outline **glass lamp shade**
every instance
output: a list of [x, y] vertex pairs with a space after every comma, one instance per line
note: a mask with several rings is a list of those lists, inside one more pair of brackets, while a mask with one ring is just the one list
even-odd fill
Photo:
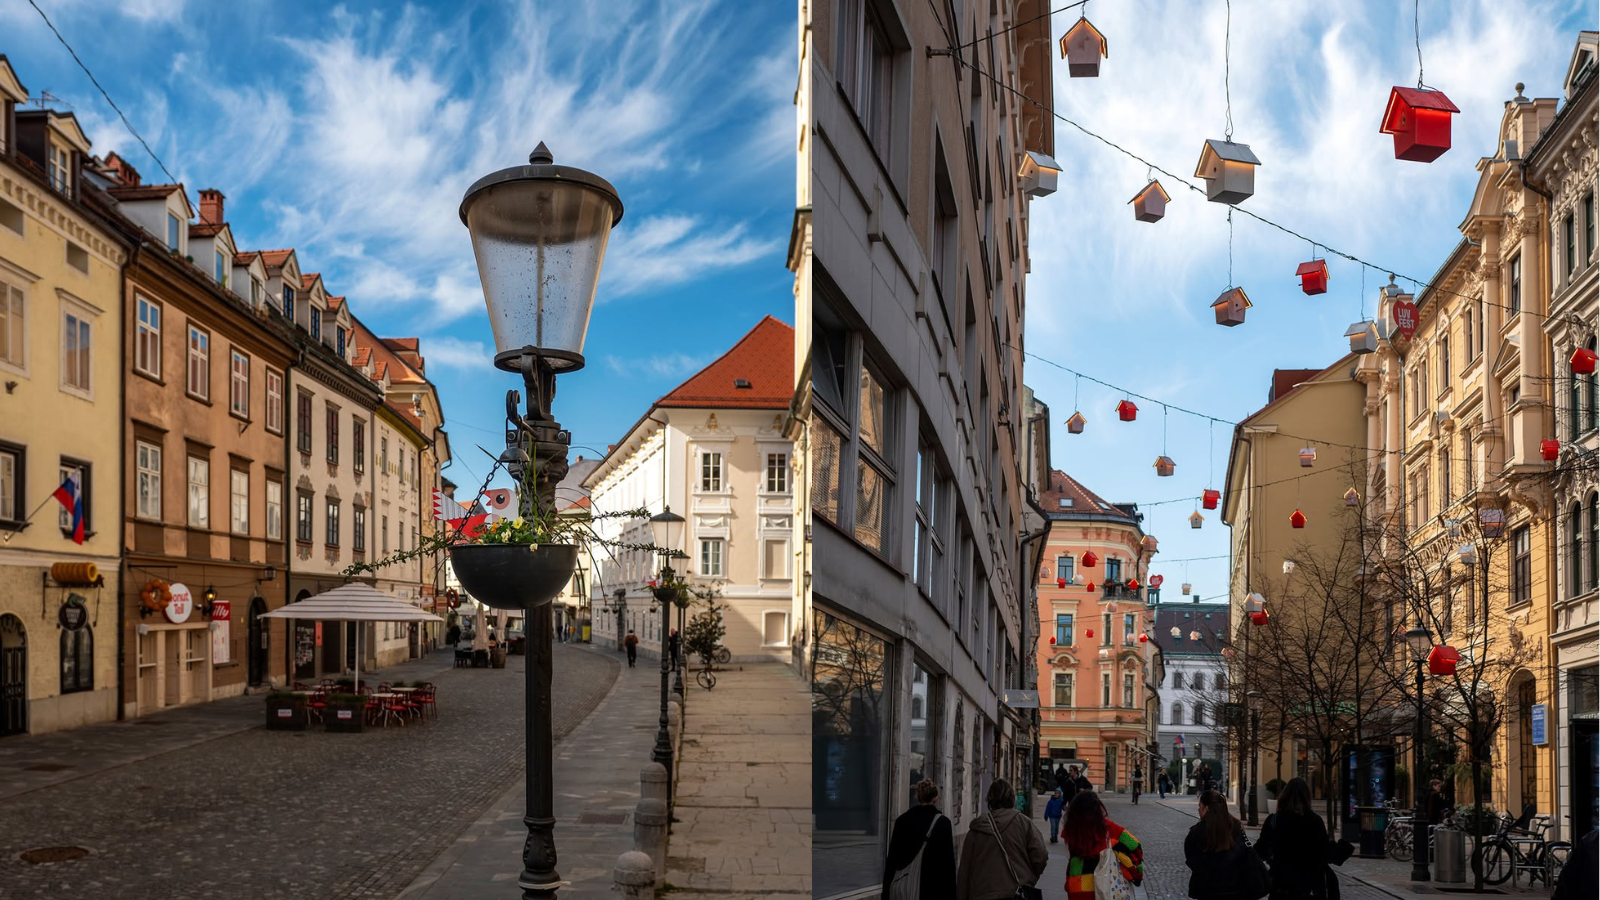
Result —
[[1425, 627], [1418, 625], [1407, 630], [1403, 636], [1413, 659], [1418, 661], [1425, 660], [1432, 648], [1432, 638], [1430, 633]]
[[1263, 708], [1264, 696], [1261, 691], [1251, 690], [1246, 695], [1248, 708], [1253, 711], [1259, 711]]
[[624, 211], [616, 190], [602, 178], [581, 169], [556, 165], [542, 142], [530, 157], [530, 164], [501, 170], [479, 180], [465, 193], [459, 213], [471, 236], [497, 352], [495, 364], [505, 370], [518, 370], [520, 353], [532, 347], [557, 371], [581, 368], [584, 343], [609, 233]]
[[666, 506], [663, 512], [651, 517], [649, 521], [652, 532], [652, 538], [657, 547], [670, 552], [676, 548], [685, 519], [671, 511], [670, 506]]

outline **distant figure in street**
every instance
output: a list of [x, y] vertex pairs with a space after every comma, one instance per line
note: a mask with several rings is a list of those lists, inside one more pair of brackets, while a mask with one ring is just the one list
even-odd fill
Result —
[[1143, 879], [1142, 849], [1138, 840], [1129, 832], [1107, 817], [1104, 805], [1097, 795], [1089, 791], [1081, 791], [1069, 805], [1062, 834], [1068, 853], [1065, 884], [1068, 900], [1092, 900], [1096, 897], [1095, 870], [1103, 852], [1113, 852], [1124, 879], [1133, 885], [1140, 885]]
[[1087, 767], [1080, 768], [1074, 768], [1074, 785], [1078, 793], [1093, 791], [1093, 786], [1086, 775]]
[[1270, 865], [1272, 886], [1269, 900], [1323, 900], [1327, 895], [1328, 870], [1326, 860], [1328, 837], [1325, 825], [1313, 807], [1309, 787], [1304, 778], [1297, 777], [1290, 780], [1279, 794], [1276, 811], [1264, 821], [1255, 850]]
[[1044, 809], [1044, 815], [1050, 831], [1050, 843], [1056, 843], [1061, 827], [1060, 821], [1064, 810], [1065, 802], [1061, 790], [1054, 790]]
[[[923, 779], [912, 789], [916, 805], [898, 817], [893, 826], [882, 881], [881, 900], [956, 900], [956, 867], [952, 822], [936, 807], [940, 792], [931, 780]], [[919, 865], [916, 871], [905, 871], [914, 864]]]
[[1136, 764], [1132, 773], [1130, 784], [1133, 804], [1138, 804], [1140, 794], [1143, 790], [1144, 778], [1144, 772], [1141, 766]]
[[461, 637], [461, 629], [459, 625], [451, 625], [447, 631], [447, 643], [452, 646], [458, 645]]
[[674, 664], [677, 664], [680, 658], [681, 637], [678, 631], [675, 629], [671, 631], [669, 639], [669, 650]]
[[1170, 775], [1163, 769], [1158, 776], [1157, 781], [1158, 789], [1160, 793], [1160, 798], [1164, 800], [1167, 793], [1172, 790]]
[[1185, 861], [1191, 872], [1188, 884], [1188, 896], [1197, 900], [1242, 900], [1240, 874], [1246, 863], [1243, 854], [1248, 852], [1246, 837], [1240, 822], [1228, 812], [1226, 799], [1214, 790], [1203, 793], [1198, 801], [1200, 820], [1189, 829], [1184, 842]]
[[1062, 791], [1067, 800], [1070, 800], [1070, 795], [1071, 777], [1070, 773], [1064, 764], [1058, 764], [1054, 772], [1054, 776], [1056, 787]]
[[1423, 810], [1429, 824], [1436, 826], [1443, 824], [1450, 807], [1448, 800], [1443, 791], [1443, 782], [1439, 779], [1433, 779], [1430, 783], [1430, 788], [1425, 797]]
[[1021, 885], [1033, 886], [1044, 872], [1049, 860], [1049, 849], [1031, 821], [1013, 809], [1014, 791], [1005, 779], [994, 779], [986, 794], [987, 812], [973, 821], [964, 840], [957, 872], [956, 900], [1011, 900]]
[[628, 665], [631, 668], [635, 667], [637, 652], [638, 639], [631, 628], [624, 639], [624, 644], [626, 652]]
[[1592, 829], [1577, 842], [1561, 872], [1551, 900], [1590, 900], [1600, 894], [1600, 849], [1600, 830]]

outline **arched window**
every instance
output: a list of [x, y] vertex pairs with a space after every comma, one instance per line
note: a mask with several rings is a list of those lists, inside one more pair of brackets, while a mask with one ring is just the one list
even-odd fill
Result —
[[1589, 531], [1587, 543], [1588, 557], [1588, 567], [1587, 590], [1594, 590], [1600, 586], [1600, 492], [1592, 492], [1589, 498], [1587, 519]]
[[62, 694], [93, 689], [93, 639], [90, 627], [85, 625], [77, 631], [63, 630], [60, 636], [60, 690]]
[[1205, 677], [1203, 672], [1197, 672], [1194, 674], [1192, 684], [1194, 689], [1199, 690], [1205, 690]]
[[1174, 703], [1171, 708], [1171, 713], [1170, 724], [1179, 725], [1183, 724], [1182, 717], [1183, 708], [1181, 703]]
[[1194, 709], [1194, 725], [1204, 725], [1206, 716], [1204, 707], [1197, 704]]
[[1584, 539], [1586, 531], [1582, 504], [1574, 503], [1570, 510], [1570, 532], [1568, 566], [1568, 582], [1567, 597], [1575, 597], [1585, 589], [1584, 568]]
[[1218, 690], [1225, 690], [1227, 687], [1227, 677], [1225, 673], [1216, 673], [1214, 681], [1214, 687]]

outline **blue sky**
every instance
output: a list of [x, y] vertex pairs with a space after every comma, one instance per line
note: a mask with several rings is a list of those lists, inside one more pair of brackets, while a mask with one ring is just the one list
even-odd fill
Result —
[[[1391, 85], [1415, 86], [1418, 77], [1411, 2], [1297, 2], [1233, 0], [1230, 77], [1234, 140], [1249, 144], [1262, 161], [1248, 209], [1386, 269], [1365, 273], [1367, 316], [1389, 271], [1428, 279], [1456, 244], [1482, 156], [1493, 156], [1504, 104], [1522, 81], [1529, 97], [1557, 97], [1579, 29], [1596, 27], [1593, 0], [1421, 0], [1419, 13], [1425, 80], [1457, 103], [1452, 149], [1432, 164], [1398, 161], [1378, 128]], [[1324, 368], [1346, 352], [1345, 327], [1362, 317], [1362, 267], [1334, 259], [1328, 294], [1308, 298], [1299, 291], [1295, 266], [1311, 257], [1311, 246], [1236, 214], [1232, 282], [1244, 287], [1255, 305], [1243, 326], [1216, 327], [1207, 304], [1229, 285], [1227, 209], [1162, 178], [1173, 199], [1162, 222], [1136, 222], [1127, 201], [1146, 183], [1146, 167], [1059, 123], [1055, 156], [1064, 166], [1058, 193], [1032, 202], [1026, 350], [1131, 390], [1234, 422], [1264, 405], [1272, 368]], [[1109, 41], [1099, 79], [1071, 79], [1058, 61], [1054, 89], [1057, 111], [1190, 181], [1204, 139], [1224, 136], [1224, 3], [1215, 0], [1099, 0], [1086, 13]], [[1136, 423], [1118, 423], [1112, 409], [1121, 396], [1084, 381], [1076, 402], [1090, 421], [1084, 435], [1069, 435], [1063, 425], [1074, 409], [1074, 377], [1030, 359], [1025, 380], [1052, 409], [1054, 463], [1111, 501], [1145, 502], [1195, 497], [1207, 486], [1222, 488], [1231, 429], [1172, 412], [1167, 421], [1167, 452], [1178, 464], [1175, 477], [1158, 479], [1151, 465], [1162, 449], [1162, 409], [1144, 402]], [[1227, 531], [1213, 510], [1199, 532], [1185, 521], [1196, 506], [1186, 500], [1147, 508], [1146, 529], [1163, 541], [1154, 569], [1175, 583], [1189, 579], [1203, 597], [1226, 593], [1226, 558], [1184, 565], [1167, 561], [1227, 554]], [[1052, 30], [1057, 39], [1077, 19], [1076, 11], [1055, 15]]]
[[[457, 462], [446, 474], [464, 486], [487, 473], [488, 460], [474, 445], [500, 449], [505, 389], [521, 385], [488, 364], [493, 348], [468, 236], [456, 213], [464, 189], [482, 174], [523, 162], [537, 141], [546, 141], [560, 163], [590, 168], [617, 186], [627, 210], [611, 241], [586, 346], [587, 370], [561, 378], [555, 413], [575, 437], [574, 455], [602, 452], [661, 395], [725, 350], [766, 313], [793, 322], [793, 278], [784, 265], [795, 194], [795, 14], [790, 4], [702, 0], [493, 3], [347, 3], [338, 5], [182, 0], [37, 0], [189, 194], [211, 186], [226, 193], [228, 217], [242, 248], [296, 247], [304, 270], [321, 272], [331, 293], [346, 295], [354, 313], [381, 336], [420, 336], [430, 376], [440, 387]], [[149, 183], [165, 179], [30, 6], [16, 0], [0, 4], [0, 46], [32, 93], [49, 92], [72, 106], [101, 156], [113, 150], [130, 159]]]

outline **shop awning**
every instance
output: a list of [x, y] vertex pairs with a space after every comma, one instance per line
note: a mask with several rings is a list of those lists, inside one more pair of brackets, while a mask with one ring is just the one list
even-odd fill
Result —
[[273, 618], [332, 621], [393, 621], [444, 622], [442, 618], [384, 593], [369, 585], [358, 583], [350, 583], [266, 613], [262, 618]]

